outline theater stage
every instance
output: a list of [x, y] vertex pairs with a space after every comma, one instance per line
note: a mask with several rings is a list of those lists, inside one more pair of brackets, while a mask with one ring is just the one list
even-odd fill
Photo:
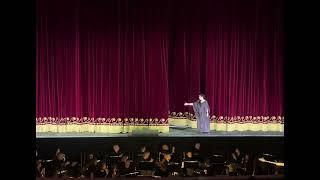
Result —
[[156, 131], [142, 132], [120, 133], [85, 133], [62, 133], [42, 132], [36, 133], [36, 138], [61, 138], [70, 137], [68, 138], [76, 137], [74, 138], [81, 137], [122, 137], [141, 136], [146, 137], [144, 136], [172, 137], [283, 137], [285, 133], [281, 132], [269, 131], [233, 131], [229, 132], [225, 131], [212, 131], [208, 134], [203, 134], [198, 132], [197, 129], [188, 128], [184, 127], [179, 127], [171, 126], [169, 132], [170, 133], [157, 133]]

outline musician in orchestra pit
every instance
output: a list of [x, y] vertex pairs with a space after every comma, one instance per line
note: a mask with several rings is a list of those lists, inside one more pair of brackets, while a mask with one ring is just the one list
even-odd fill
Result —
[[61, 152], [60, 148], [57, 148], [55, 155], [55, 157]]
[[59, 151], [56, 156], [56, 159], [54, 159], [53, 164], [53, 172], [52, 172], [54, 177], [65, 177], [66, 173], [65, 175], [66, 170], [66, 166], [70, 164], [70, 162], [66, 160], [65, 154], [63, 154], [63, 153]]
[[146, 146], [143, 145], [140, 149], [140, 150], [139, 154], [143, 155], [146, 150]]
[[[245, 173], [245, 158], [246, 156], [242, 153], [241, 152], [238, 147], [237, 149], [236, 147], [235, 151], [235, 155], [236, 161], [237, 166], [236, 171], [238, 175], [244, 175]], [[247, 158], [249, 158], [248, 155]]]
[[236, 157], [236, 162], [240, 164], [243, 164], [244, 158], [244, 157], [240, 150], [238, 149], [240, 148], [236, 148], [235, 151], [235, 153], [234, 153]]
[[203, 153], [201, 149], [201, 145], [198, 141], [197, 143], [195, 143], [193, 151], [193, 157], [197, 160], [201, 162], [204, 160]]
[[231, 156], [230, 163], [227, 168], [226, 170], [226, 174], [232, 176], [243, 174], [243, 168], [244, 158], [239, 149], [240, 148], [236, 148], [234, 152], [231, 153]]
[[111, 155], [118, 156], [121, 158], [122, 156], [122, 154], [120, 150], [120, 146], [118, 144], [114, 144], [116, 145], [113, 145], [113, 153], [112, 151]]
[[85, 164], [83, 169], [83, 173], [82, 174], [87, 177], [93, 177], [95, 172], [96, 172], [97, 166], [97, 159], [95, 158], [93, 154], [89, 154], [88, 157], [88, 159]]
[[183, 160], [188, 161], [195, 161], [195, 159], [194, 159], [192, 151], [188, 151], [187, 153], [186, 151], [185, 159]]
[[159, 161], [161, 161], [164, 157], [164, 155], [170, 153], [169, 150], [169, 146], [167, 144], [163, 144], [161, 147], [161, 149], [159, 155]]
[[145, 145], [143, 145], [143, 147], [142, 145], [137, 153], [137, 155], [135, 161], [140, 161], [147, 149]]
[[252, 164], [250, 163], [250, 159], [248, 154], [246, 154], [244, 158], [243, 167], [243, 175], [252, 175], [252, 170], [253, 172], [252, 168]]
[[114, 164], [111, 171], [111, 178], [115, 178], [120, 176], [118, 166], [117, 164]]
[[143, 155], [140, 159], [139, 161], [151, 162], [155, 161], [154, 160], [151, 156], [149, 151], [145, 151]]
[[41, 160], [37, 160], [36, 163], [36, 177], [45, 177], [45, 167], [42, 166]]
[[[149, 151], [146, 150], [143, 155], [139, 160], [138, 163], [149, 162], [154, 162], [154, 160], [151, 156]], [[140, 174], [145, 176], [149, 176], [152, 175], [153, 170], [147, 169], [140, 169]]]
[[104, 162], [103, 162], [99, 164], [99, 168], [98, 169], [95, 173], [94, 176], [100, 178], [104, 178], [111, 177], [111, 174], [106, 163]]
[[205, 159], [202, 167], [203, 169], [203, 175], [206, 176], [213, 176], [214, 174], [215, 166], [210, 165], [210, 161], [209, 159]]
[[168, 164], [171, 159], [171, 154], [167, 153], [168, 154], [164, 154], [164, 158], [159, 162], [159, 166], [155, 173], [155, 175], [163, 177], [168, 177], [170, 173], [169, 174]]
[[119, 164], [123, 155], [123, 153], [122, 153], [119, 145], [118, 144], [114, 144], [113, 147], [112, 151], [107, 158], [110, 163], [110, 164], [112, 167], [116, 165], [120, 165]]
[[121, 161], [119, 165], [119, 174], [123, 176], [128, 175], [131, 173], [133, 173], [135, 170], [133, 165], [133, 161], [131, 159], [130, 161], [128, 155], [123, 155]]
[[[184, 166], [187, 166], [186, 165], [186, 163], [194, 161], [196, 161], [196, 160], [193, 156], [192, 151], [188, 151], [185, 155], [184, 162]], [[187, 176], [194, 176], [194, 172], [195, 168], [192, 167], [184, 167], [183, 169], [184, 174]]]
[[200, 148], [201, 146], [200, 142], [196, 142], [198, 143], [195, 143], [194, 148], [194, 152], [200, 152]]
[[122, 158], [121, 159], [121, 163], [124, 162], [126, 162], [129, 158], [130, 157], [126, 154], [123, 154]]
[[163, 144], [162, 147], [161, 152], [164, 153], [168, 153], [169, 151], [169, 146], [167, 144]]
[[180, 162], [180, 159], [182, 158], [180, 158], [178, 153], [176, 151], [176, 147], [174, 146], [172, 146], [171, 153], [171, 161], [176, 162]]

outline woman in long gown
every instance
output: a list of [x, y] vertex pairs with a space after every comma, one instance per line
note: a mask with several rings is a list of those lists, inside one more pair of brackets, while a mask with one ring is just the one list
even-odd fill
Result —
[[204, 94], [200, 94], [199, 96], [199, 100], [195, 102], [191, 103], [184, 103], [184, 106], [193, 106], [193, 109], [195, 113], [197, 121], [197, 126], [198, 130], [202, 133], [209, 133], [210, 131], [210, 119], [209, 115], [210, 113], [210, 109], [208, 103], [205, 99], [205, 95]]

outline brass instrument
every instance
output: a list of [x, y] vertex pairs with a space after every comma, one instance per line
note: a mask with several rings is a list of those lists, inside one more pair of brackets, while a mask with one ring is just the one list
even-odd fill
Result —
[[257, 159], [262, 162], [264, 162], [275, 165], [279, 167], [284, 167], [284, 163], [282, 162], [276, 162], [265, 160], [263, 156], [262, 158]]

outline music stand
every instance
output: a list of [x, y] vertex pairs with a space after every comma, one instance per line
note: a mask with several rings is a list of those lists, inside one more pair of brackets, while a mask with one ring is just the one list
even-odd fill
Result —
[[193, 160], [191, 161], [184, 161], [183, 164], [184, 162], [183, 168], [184, 166], [184, 172], [186, 176], [194, 176], [195, 174], [195, 170], [198, 169], [199, 169], [199, 165], [200, 165], [199, 161], [195, 161]]
[[180, 163], [174, 162], [169, 162], [168, 165], [168, 171], [171, 172], [179, 172], [181, 168], [181, 167]]
[[138, 172], [134, 171], [136, 172], [125, 173], [127, 174], [120, 175], [120, 177], [135, 177], [140, 173]]
[[193, 159], [200, 161], [204, 160], [203, 159], [202, 156], [198, 153], [194, 153], [193, 155]]
[[155, 167], [155, 166], [154, 162], [144, 161], [139, 161], [138, 163], [138, 167], [137, 169], [141, 172], [139, 173], [143, 176], [151, 176]]
[[198, 168], [199, 168], [199, 161], [184, 161], [184, 168], [195, 168], [193, 169]]
[[118, 165], [121, 159], [122, 158], [116, 155], [109, 155], [106, 157], [107, 161], [106, 161], [108, 166], [113, 167], [114, 165]]
[[154, 162], [144, 161], [139, 161], [138, 166], [138, 170], [153, 170], [155, 166]]

